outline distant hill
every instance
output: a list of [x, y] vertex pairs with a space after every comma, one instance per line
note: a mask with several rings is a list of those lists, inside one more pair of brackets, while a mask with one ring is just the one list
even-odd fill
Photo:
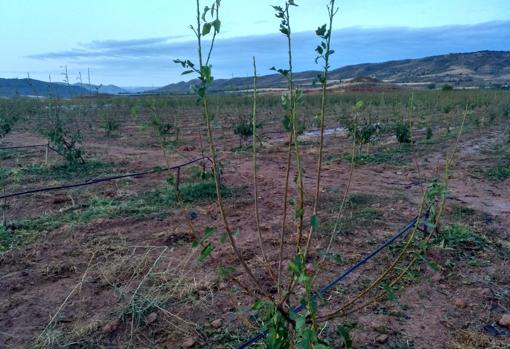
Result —
[[[440, 84], [450, 84], [456, 86], [485, 86], [497, 84], [510, 84], [510, 51], [481, 51], [470, 53], [458, 53], [421, 58], [391, 61], [380, 63], [372, 63], [352, 65], [332, 70], [329, 78], [332, 84], [336, 84], [341, 81], [359, 83], [371, 79], [394, 84], [415, 84], [419, 85]], [[250, 89], [253, 82], [251, 78], [234, 78], [232, 79], [219, 79], [214, 81], [211, 88], [212, 92], [228, 91]], [[285, 78], [277, 74], [273, 74], [259, 77], [257, 84], [259, 89], [283, 88], [287, 85]], [[153, 91], [162, 93], [179, 94], [189, 93], [192, 86], [196, 84], [198, 80], [193, 80], [186, 82], [181, 82], [165, 86]], [[302, 87], [310, 87], [319, 72], [315, 71], [307, 71], [294, 74], [295, 82]]]
[[88, 91], [95, 93], [106, 94], [114, 94], [112, 95], [125, 93], [129, 92], [125, 89], [112, 84], [108, 85], [89, 85], [85, 83], [75, 83], [74, 86], [82, 87]]
[[[495, 85], [510, 85], [510, 51], [481, 51], [470, 53], [458, 53], [421, 58], [391, 61], [380, 63], [368, 63], [347, 66], [330, 71], [329, 79], [332, 86], [341, 88], [352, 88], [356, 90], [363, 90], [363, 85], [370, 85], [370, 88], [392, 88], [396, 85], [410, 85], [425, 86], [431, 84], [441, 85], [446, 84], [462, 87], [479, 87]], [[85, 95], [98, 92], [102, 94], [124, 94], [144, 92], [174, 94], [189, 94], [192, 86], [197, 84], [197, 80], [175, 83], [156, 89], [150, 90], [142, 87], [124, 88], [113, 85], [93, 85], [89, 88], [88, 84], [76, 84], [69, 86], [62, 83], [50, 83], [32, 79], [0, 79], [0, 96], [11, 97], [18, 95], [25, 96], [47, 96], [51, 94], [66, 97]], [[211, 88], [211, 92], [239, 91], [251, 89], [253, 81], [251, 77], [243, 78], [219, 79], [214, 81]], [[258, 88], [262, 90], [285, 88], [287, 84], [286, 79], [277, 73], [258, 77]], [[311, 88], [319, 71], [306, 71], [293, 74], [296, 84], [304, 88]]]
[[41, 96], [45, 97], [51, 95], [63, 97], [73, 97], [98, 93], [103, 94], [117, 94], [128, 93], [128, 91], [115, 85], [91, 85], [78, 83], [68, 86], [67, 84], [60, 82], [50, 83], [38, 80], [25, 78], [23, 79], [4, 79], [0, 78], [0, 96], [8, 97], [21, 96]]
[[89, 94], [88, 90], [79, 86], [73, 85], [69, 86], [59, 83], [50, 83], [38, 80], [25, 78], [23, 79], [6, 79], [0, 78], [0, 96], [8, 97], [21, 96], [45, 96], [54, 95], [64, 97], [71, 97]]

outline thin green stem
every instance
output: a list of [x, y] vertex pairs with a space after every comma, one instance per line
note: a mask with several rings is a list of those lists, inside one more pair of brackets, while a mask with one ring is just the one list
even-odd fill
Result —
[[266, 267], [272, 278], [276, 281], [274, 273], [268, 260], [267, 255], [264, 248], [263, 243], [262, 233], [260, 227], [260, 218], [258, 202], [258, 195], [257, 172], [257, 148], [256, 143], [257, 117], [256, 119], [257, 111], [257, 75], [256, 60], [253, 56], [253, 68], [254, 72], [253, 85], [253, 97], [252, 120], [252, 148], [253, 170], [253, 185], [254, 197], [255, 213], [256, 227], [259, 245], [264, 263]]

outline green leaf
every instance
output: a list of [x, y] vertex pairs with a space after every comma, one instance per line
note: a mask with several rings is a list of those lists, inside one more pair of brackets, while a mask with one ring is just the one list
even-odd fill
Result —
[[210, 23], [204, 23], [202, 31], [202, 35], [205, 36], [209, 34], [211, 30], [212, 26], [212, 24]]
[[438, 271], [440, 269], [439, 265], [435, 262], [430, 260], [421, 254], [419, 254], [418, 257], [425, 262], [426, 262], [429, 267], [434, 271]]
[[345, 348], [347, 349], [351, 349], [352, 347], [352, 341], [348, 332], [346, 328], [340, 324], [340, 325], [337, 326], [337, 329], [339, 333], [342, 338], [344, 345]]
[[204, 231], [204, 238], [202, 239], [207, 239], [213, 235], [217, 230], [216, 227], [206, 227]]
[[215, 248], [215, 246], [210, 242], [203, 248], [198, 257], [198, 261], [201, 262], [203, 262], [212, 252]]
[[205, 6], [205, 7], [202, 14], [202, 20], [205, 21], [206, 21], [206, 18], [205, 18], [209, 10], [212, 10], [207, 6]]
[[393, 289], [389, 285], [385, 284], [382, 286], [384, 290], [387, 295], [388, 299], [393, 302], [398, 303], [397, 298], [395, 294]]
[[222, 281], [232, 275], [237, 270], [233, 267], [229, 266], [225, 267], [220, 267], [218, 271], [218, 275], [221, 281]]
[[299, 276], [305, 273], [305, 266], [303, 258], [303, 256], [299, 254], [298, 254], [294, 256], [294, 258], [289, 261], [288, 266], [289, 270], [293, 272], [296, 276]]
[[322, 37], [325, 35], [327, 29], [327, 25], [325, 24], [323, 25], [316, 30], [316, 35]]
[[212, 24], [214, 28], [216, 33], [219, 33], [221, 28], [221, 21], [218, 19], [217, 19], [213, 21]]
[[295, 324], [296, 331], [298, 331], [302, 329], [306, 324], [306, 318], [303, 316], [298, 316], [295, 321], [296, 321]]
[[185, 75], [190, 74], [194, 72], [193, 70], [185, 70], [187, 71], [183, 71], [181, 74], [181, 75]]

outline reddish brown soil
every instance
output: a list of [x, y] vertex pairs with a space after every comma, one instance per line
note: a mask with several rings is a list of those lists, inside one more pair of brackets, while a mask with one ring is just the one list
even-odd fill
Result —
[[[192, 235], [186, 217], [191, 209], [199, 214], [192, 228], [199, 233], [207, 226], [223, 227], [214, 202], [196, 207], [188, 206], [168, 211], [164, 218], [138, 217], [95, 220], [87, 224], [63, 226], [27, 246], [18, 248], [0, 257], [0, 348], [31, 348], [37, 338], [56, 336], [62, 330], [70, 347], [126, 347], [177, 348], [193, 339], [196, 347], [226, 347], [219, 335], [228, 329], [232, 333], [257, 330], [244, 313], [237, 310], [251, 305], [254, 299], [234, 283], [217, 281], [216, 270], [221, 265], [239, 265], [229, 247], [221, 245], [206, 264], [198, 264], [193, 257], [185, 266], [178, 264], [190, 257]], [[446, 348], [462, 329], [481, 334], [483, 326], [493, 322], [510, 309], [510, 269], [509, 262], [510, 186], [508, 181], [495, 183], [476, 174], [475, 167], [495, 164], [482, 150], [503, 141], [503, 136], [495, 129], [482, 145], [477, 135], [467, 135], [460, 141], [457, 161], [451, 170], [449, 208], [460, 205], [473, 209], [477, 214], [470, 223], [490, 241], [489, 248], [475, 252], [467, 260], [454, 251], [434, 246], [427, 257], [440, 265], [439, 271], [433, 271], [424, 264], [416, 270], [422, 274], [415, 280], [405, 280], [405, 287], [397, 293], [399, 305], [386, 300], [341, 320], [345, 323], [356, 325], [352, 331], [355, 348]], [[381, 211], [384, 216], [333, 240], [333, 249], [344, 257], [341, 265], [328, 264], [318, 283], [324, 283], [341, 270], [355, 262], [417, 214], [423, 178], [429, 178], [442, 168], [449, 141], [417, 153], [420, 174], [412, 163], [405, 166], [375, 165], [356, 166], [350, 192], [371, 194], [381, 198], [371, 206]], [[277, 260], [277, 243], [281, 226], [284, 175], [287, 153], [283, 134], [273, 134], [260, 153], [258, 180], [264, 244], [274, 268]], [[85, 145], [89, 152], [102, 159], [115, 162], [125, 161], [129, 170], [147, 169], [164, 164], [164, 157], [154, 141], [140, 129], [130, 127], [120, 139], [108, 140], [101, 137]], [[231, 228], [239, 229], [238, 244], [243, 257], [255, 271], [263, 288], [272, 284], [262, 267], [254, 221], [254, 206], [250, 188], [242, 198], [227, 200], [226, 207]], [[157, 309], [154, 320], [132, 326], [132, 316], [121, 317], [121, 311], [138, 285], [147, 290], [159, 282], [169, 288], [160, 293], [174, 296], [164, 309]], [[249, 152], [232, 153], [228, 150], [237, 145], [237, 139], [229, 137], [220, 142], [225, 181], [229, 186], [252, 188], [252, 164]], [[31, 217], [69, 207], [70, 201], [62, 191], [16, 199], [11, 202], [14, 218]], [[348, 182], [349, 162], [338, 161], [324, 165], [321, 189], [324, 200], [320, 212], [333, 215], [331, 203], [338, 202]], [[391, 259], [387, 253], [348, 279], [345, 284], [331, 295], [327, 308], [332, 309], [366, 285]], [[121, 185], [107, 184], [85, 190], [87, 194], [75, 192], [73, 200], [79, 202], [92, 194], [119, 196], [119, 191], [142, 192], [160, 184], [165, 175], [154, 175], [126, 182]], [[168, 157], [172, 165], [201, 156], [197, 134], [189, 131], [184, 136], [188, 141]], [[305, 184], [310, 198], [313, 191], [317, 148], [304, 146]], [[327, 138], [326, 154], [341, 154], [351, 146], [345, 135]], [[41, 141], [35, 135], [12, 134], [7, 141], [13, 144], [29, 144]], [[156, 260], [161, 279], [145, 280], [144, 276]], [[294, 237], [289, 233], [285, 248], [289, 255]], [[326, 246], [328, 239], [324, 236], [314, 241], [314, 245]], [[222, 327], [214, 330], [209, 323], [222, 318]], [[502, 348], [510, 346], [510, 340], [503, 338], [497, 342]], [[330, 326], [325, 331], [333, 336], [336, 326]], [[127, 297], [118, 297], [124, 286]], [[241, 280], [252, 288], [257, 288], [246, 279]], [[175, 280], [183, 280], [180, 286], [175, 287]], [[49, 321], [58, 312], [55, 322]]]

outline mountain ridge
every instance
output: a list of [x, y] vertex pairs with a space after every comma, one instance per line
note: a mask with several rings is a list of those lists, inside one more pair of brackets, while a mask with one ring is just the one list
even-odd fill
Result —
[[[345, 66], [330, 71], [329, 76], [330, 83], [334, 83], [362, 77], [368, 77], [388, 83], [405, 85], [412, 84], [425, 86], [432, 84], [448, 84], [461, 87], [474, 86], [480, 87], [497, 84], [503, 85], [510, 84], [510, 51], [487, 51], [482, 51], [463, 53], [454, 53], [411, 59], [395, 60], [377, 63], [365, 63]], [[210, 90], [214, 92], [250, 89], [253, 82], [253, 77], [246, 78], [218, 79], [212, 83]], [[259, 89], [285, 88], [287, 83], [285, 78], [277, 73], [258, 77], [257, 85]], [[153, 91], [158, 93], [182, 94], [189, 93], [191, 86], [197, 83], [197, 79], [184, 82], [184, 81], [167, 85]], [[296, 84], [302, 87], [311, 87], [319, 71], [295, 72], [294, 77]]]
[[[411, 59], [395, 60], [377, 63], [365, 63], [340, 67], [329, 72], [329, 80], [331, 85], [346, 83], [386, 85], [405, 85], [420, 86], [449, 84], [458, 87], [482, 87], [500, 85], [510, 85], [510, 51], [487, 51], [482, 51], [463, 53], [454, 53]], [[76, 83], [70, 86], [60, 82], [50, 83], [29, 78], [19, 79], [8, 79], [0, 78], [0, 96], [6, 97], [23, 96], [44, 96], [55, 95], [63, 97], [75, 97], [96, 93], [117, 95], [128, 94], [158, 93], [163, 94], [187, 94], [192, 93], [192, 86], [198, 83], [198, 80], [182, 81], [139, 93], [136, 89], [124, 88], [113, 85], [92, 85]], [[250, 90], [253, 83], [253, 77], [235, 77], [230, 79], [220, 79], [214, 80], [210, 88], [211, 92], [226, 92]], [[287, 84], [286, 78], [278, 74], [258, 76], [257, 87], [261, 90], [286, 88]], [[320, 71], [294, 72], [294, 79], [297, 85], [305, 89], [314, 87], [314, 82]]]

